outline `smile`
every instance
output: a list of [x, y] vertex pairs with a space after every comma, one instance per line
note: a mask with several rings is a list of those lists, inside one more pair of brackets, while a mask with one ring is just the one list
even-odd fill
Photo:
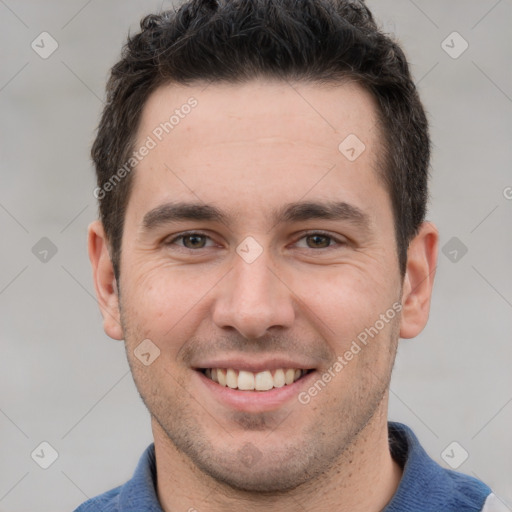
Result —
[[286, 385], [291, 385], [313, 370], [307, 370], [291, 368], [286, 369], [266, 370], [255, 373], [244, 370], [238, 370], [231, 368], [226, 369], [222, 368], [209, 368], [199, 370], [207, 377], [221, 386], [244, 391], [268, 391], [275, 388], [280, 388]]

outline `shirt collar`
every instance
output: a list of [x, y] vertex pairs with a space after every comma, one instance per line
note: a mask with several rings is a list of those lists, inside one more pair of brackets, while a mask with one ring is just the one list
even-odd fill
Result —
[[131, 480], [126, 483], [121, 489], [119, 496], [119, 510], [123, 512], [139, 512], [143, 510], [146, 512], [163, 512], [158, 500], [156, 489], [156, 463], [154, 443], [151, 443], [144, 452], [139, 461]]
[[424, 512], [438, 512], [442, 510], [451, 510], [464, 511], [475, 510], [474, 504], [478, 502], [483, 504], [491, 489], [480, 481], [469, 476], [445, 469], [429, 457], [410, 428], [400, 423], [388, 422], [390, 450], [392, 456], [403, 469], [403, 474], [399, 485], [392, 499], [382, 512], [414, 512], [420, 510]]

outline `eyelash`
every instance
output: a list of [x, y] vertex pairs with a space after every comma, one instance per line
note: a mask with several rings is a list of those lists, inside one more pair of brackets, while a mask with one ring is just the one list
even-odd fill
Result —
[[[318, 231], [311, 231], [303, 233], [301, 237], [296, 240], [295, 243], [309, 236], [317, 235], [325, 237], [329, 239], [340, 246], [344, 246], [348, 244], [348, 242], [335, 237], [329, 233], [316, 230]], [[188, 232], [183, 232], [169, 240], [165, 242], [166, 246], [174, 245], [176, 241], [181, 240], [189, 236], [198, 236], [205, 237], [211, 240], [211, 237], [205, 233], [198, 231], [190, 231]], [[208, 247], [201, 247], [197, 249], [192, 249], [181, 245], [180, 248], [189, 251], [197, 251], [202, 249], [206, 249]], [[317, 251], [321, 249], [331, 249], [335, 246], [330, 245], [324, 248], [305, 248]]]

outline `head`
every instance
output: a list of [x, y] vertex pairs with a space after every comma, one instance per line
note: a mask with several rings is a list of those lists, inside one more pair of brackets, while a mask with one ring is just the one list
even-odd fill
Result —
[[[324, 0], [296, 2], [290, 0], [220, 1], [189, 1], [178, 10], [144, 18], [140, 32], [129, 39], [120, 62], [114, 66], [107, 88], [107, 101], [92, 152], [97, 172], [100, 221], [91, 226], [89, 244], [106, 332], [113, 338], [124, 339], [135, 382], [153, 418], [155, 434], [166, 440], [189, 465], [230, 486], [249, 491], [282, 491], [307, 482], [337, 462], [372, 424], [384, 424], [389, 381], [399, 336], [414, 337], [427, 321], [437, 248], [436, 230], [423, 220], [426, 212], [429, 145], [426, 117], [400, 46], [379, 31], [368, 9], [361, 2]], [[279, 369], [303, 369], [304, 377], [282, 387], [288, 393], [235, 391], [227, 399], [211, 378], [210, 368], [262, 371], [262, 383]]]
[[295, 80], [317, 84], [355, 82], [376, 100], [382, 147], [377, 171], [388, 191], [393, 209], [396, 243], [400, 272], [404, 274], [409, 242], [416, 234], [425, 217], [430, 146], [426, 116], [408, 69], [404, 53], [392, 39], [379, 31], [368, 8], [359, 1], [305, 1], [303, 9], [297, 9], [294, 2], [252, 1], [188, 1], [177, 13], [170, 11], [142, 19], [140, 32], [129, 39], [124, 49], [123, 58], [113, 67], [107, 87], [107, 101], [91, 154], [98, 174], [95, 194], [99, 201], [101, 219], [109, 240], [111, 255], [118, 281], [120, 276], [120, 260], [125, 214], [132, 187], [133, 171], [138, 164], [136, 139], [144, 107], [153, 91], [166, 84], [222, 83], [241, 84], [259, 78], [287, 81]]

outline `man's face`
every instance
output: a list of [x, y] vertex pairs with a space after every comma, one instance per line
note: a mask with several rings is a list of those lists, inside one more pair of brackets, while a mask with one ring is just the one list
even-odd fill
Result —
[[[370, 95], [352, 82], [330, 88], [314, 85], [256, 81], [242, 85], [166, 86], [157, 90], [146, 103], [135, 149], [143, 146], [150, 136], [158, 143], [136, 168], [125, 220], [121, 257], [120, 302], [122, 326], [130, 365], [139, 391], [153, 417], [157, 435], [165, 434], [184, 459], [203, 472], [236, 488], [251, 490], [287, 490], [321, 474], [342, 456], [350, 456], [350, 444], [372, 418], [385, 416], [388, 385], [399, 331], [399, 316], [389, 312], [402, 297], [391, 202], [377, 171], [383, 163], [375, 104]], [[167, 134], [157, 128], [193, 96], [198, 102]], [[259, 387], [280, 386], [267, 390], [235, 390], [211, 380], [210, 368], [229, 370], [227, 378], [231, 386], [250, 387], [253, 380]], [[146, 353], [161, 354], [147, 366], [133, 352], [146, 339]], [[296, 369], [310, 371], [292, 384], [281, 382]], [[171, 206], [194, 204], [187, 217]], [[309, 391], [329, 368], [331, 377]]]

